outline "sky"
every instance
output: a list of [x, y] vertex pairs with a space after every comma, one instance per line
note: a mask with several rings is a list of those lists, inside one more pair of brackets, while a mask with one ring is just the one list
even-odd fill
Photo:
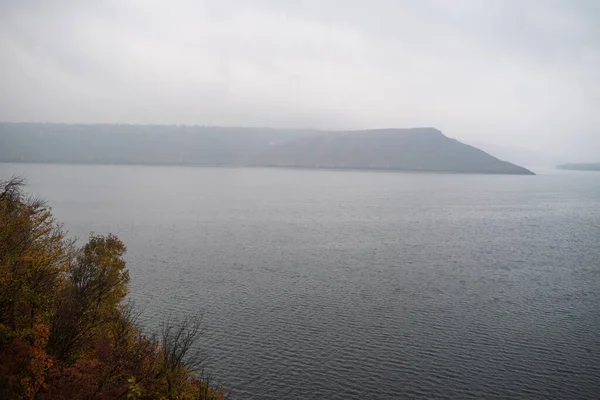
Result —
[[342, 0], [169, 1], [145, 0], [71, 1], [57, 0], [0, 0], [0, 121], [181, 124], [339, 129], [354, 129], [432, 126], [459, 140], [525, 149], [586, 161], [598, 161], [600, 147], [600, 0]]

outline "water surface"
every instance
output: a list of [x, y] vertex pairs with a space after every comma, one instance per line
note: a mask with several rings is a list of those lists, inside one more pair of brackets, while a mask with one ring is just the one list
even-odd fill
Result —
[[203, 343], [208, 355], [207, 369], [234, 390], [235, 399], [544, 398], [558, 399], [599, 398], [600, 387], [600, 174], [573, 172], [549, 172], [534, 176], [453, 175], [263, 169], [17, 164], [0, 164], [0, 178], [16, 173], [26, 174], [32, 191], [47, 198], [54, 211], [71, 234], [84, 238], [92, 231], [117, 234], [127, 244], [132, 296], [146, 309], [143, 321], [151, 330], [158, 320], [189, 313], [204, 313], [208, 330]]

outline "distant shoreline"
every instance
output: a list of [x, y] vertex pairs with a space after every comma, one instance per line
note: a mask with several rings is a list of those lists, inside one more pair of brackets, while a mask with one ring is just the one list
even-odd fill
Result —
[[275, 165], [255, 165], [233, 164], [208, 164], [186, 163], [128, 162], [84, 162], [62, 161], [9, 161], [1, 160], [0, 164], [30, 164], [53, 165], [68, 165], [72, 166], [81, 165], [106, 166], [134, 166], [157, 167], [182, 167], [205, 168], [232, 168], [267, 169], [311, 170], [318, 171], [344, 171], [398, 173], [425, 174], [462, 175], [495, 175], [536, 176], [534, 172], [527, 174], [518, 174], [507, 172], [470, 172], [439, 170], [426, 170], [408, 169], [357, 167], [322, 167]]
[[557, 165], [556, 169], [562, 170], [579, 171], [596, 172], [600, 172], [600, 163], [569, 163], [565, 164]]
[[446, 136], [440, 130], [431, 127], [399, 128], [341, 131], [278, 130], [267, 128], [166, 127], [154, 126], [23, 124], [0, 124], [0, 160], [12, 162], [118, 165], [181, 166], [270, 167], [285, 168], [386, 171], [468, 174], [495, 174], [536, 175], [525, 168], [497, 158], [479, 149]]

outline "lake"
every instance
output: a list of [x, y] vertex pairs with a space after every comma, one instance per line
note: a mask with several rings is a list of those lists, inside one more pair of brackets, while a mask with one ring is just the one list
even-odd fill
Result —
[[27, 177], [29, 191], [44, 197], [70, 234], [85, 239], [91, 232], [117, 234], [128, 246], [127, 260], [131, 275], [131, 295], [144, 311], [142, 322], [151, 332], [161, 320], [189, 314], [203, 314], [207, 330], [202, 345], [207, 357], [206, 370], [234, 391], [234, 399], [296, 399], [499, 398], [597, 399], [600, 394], [600, 174], [546, 170], [535, 176], [460, 175], [270, 169], [20, 164], [0, 164], [0, 179], [17, 172]]

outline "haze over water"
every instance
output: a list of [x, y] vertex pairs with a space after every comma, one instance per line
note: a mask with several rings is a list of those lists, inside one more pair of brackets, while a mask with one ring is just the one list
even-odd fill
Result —
[[261, 169], [19, 164], [0, 164], [0, 176], [4, 179], [16, 172], [27, 176], [31, 192], [47, 198], [56, 216], [74, 236], [85, 238], [90, 231], [116, 234], [127, 244], [132, 296], [145, 311], [143, 321], [151, 331], [157, 320], [203, 311], [207, 328], [204, 344], [208, 357], [207, 370], [234, 390], [234, 399], [463, 398], [597, 398], [600, 388], [600, 174], [551, 171], [534, 176], [455, 175]]

